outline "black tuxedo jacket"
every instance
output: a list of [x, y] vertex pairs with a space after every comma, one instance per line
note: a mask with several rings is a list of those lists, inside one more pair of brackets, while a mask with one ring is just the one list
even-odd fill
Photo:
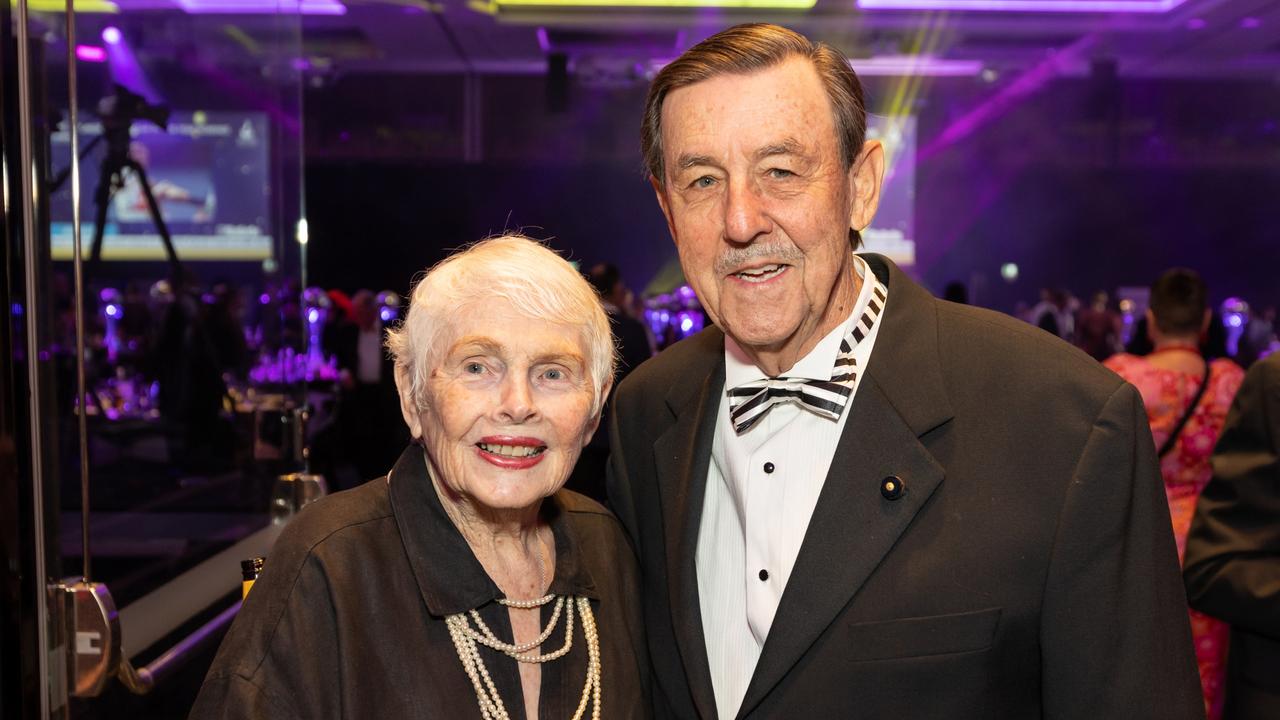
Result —
[[[1178, 720], [1203, 716], [1183, 592], [1166, 502], [1143, 406], [1136, 390], [1086, 356], [1042, 331], [999, 314], [935, 300], [884, 257], [865, 255], [873, 271], [890, 288], [886, 313], [823, 489], [738, 718], [1106, 718]], [[699, 606], [695, 556], [717, 409], [724, 384], [723, 335], [713, 328], [676, 345], [639, 368], [618, 389], [614, 410], [609, 498], [641, 557], [657, 717], [716, 718]], [[884, 494], [881, 487], [891, 475], [901, 479], [906, 492]]]
[[1275, 354], [1252, 366], [1234, 401], [1213, 457], [1214, 476], [1199, 498], [1187, 542], [1184, 574], [1192, 606], [1231, 623], [1225, 720], [1274, 720], [1280, 717], [1280, 354]]

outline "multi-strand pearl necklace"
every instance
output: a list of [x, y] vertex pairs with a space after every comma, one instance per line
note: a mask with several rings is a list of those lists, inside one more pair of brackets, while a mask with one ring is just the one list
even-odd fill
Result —
[[[476, 610], [446, 616], [446, 622], [457, 653], [476, 693], [482, 715], [487, 720], [510, 720], [495, 686], [482, 660], [477, 644], [482, 644], [499, 651], [521, 663], [543, 663], [563, 657], [572, 647], [574, 608], [578, 608], [588, 649], [587, 675], [579, 705], [572, 720], [581, 720], [590, 701], [592, 705], [592, 720], [601, 720], [601, 665], [597, 629], [588, 599], [580, 596], [570, 598], [549, 594], [537, 599], [520, 601], [501, 599], [497, 601], [503, 606], [520, 609], [535, 609], [556, 600], [551, 617], [546, 627], [537, 638], [522, 644], [506, 643], [498, 639], [483, 621]], [[566, 616], [565, 644], [558, 650], [543, 655], [528, 652], [549, 638], [563, 611]], [[476, 629], [469, 625], [468, 616], [476, 623]]]

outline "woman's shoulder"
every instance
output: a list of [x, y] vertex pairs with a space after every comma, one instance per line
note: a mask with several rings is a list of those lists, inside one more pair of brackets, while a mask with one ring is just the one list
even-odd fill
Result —
[[283, 542], [295, 547], [310, 549], [334, 535], [350, 528], [393, 517], [385, 478], [380, 478], [351, 489], [329, 495], [308, 505], [290, 521], [277, 543]]
[[627, 543], [625, 532], [621, 524], [610, 510], [599, 502], [586, 496], [570, 490], [562, 489], [554, 495], [554, 500], [564, 516], [566, 522], [572, 529], [580, 541], [586, 543]]

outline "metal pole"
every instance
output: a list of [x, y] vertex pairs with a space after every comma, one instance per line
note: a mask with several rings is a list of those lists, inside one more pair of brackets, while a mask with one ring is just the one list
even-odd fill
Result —
[[88, 448], [84, 327], [85, 323], [84, 311], [85, 307], [80, 215], [81, 199], [78, 119], [76, 35], [74, 0], [66, 0], [66, 31], [69, 104], [68, 108], [71, 152], [70, 176], [71, 188], [74, 281], [76, 342], [77, 406], [80, 462], [83, 582], [88, 583], [91, 577], [89, 465]]
[[39, 400], [41, 383], [37, 293], [37, 255], [36, 216], [40, 177], [34, 161], [34, 151], [31, 88], [30, 43], [28, 24], [28, 0], [17, 0], [17, 46], [20, 151], [23, 222], [27, 374], [29, 389], [29, 427], [31, 446], [33, 532], [34, 536], [36, 600], [38, 642], [37, 660], [40, 682], [40, 715], [41, 719], [50, 717], [48, 586], [45, 547], [43, 469], [43, 442], [41, 430]]

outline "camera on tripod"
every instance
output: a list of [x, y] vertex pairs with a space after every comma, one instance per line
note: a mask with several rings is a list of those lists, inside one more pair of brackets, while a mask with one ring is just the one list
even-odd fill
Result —
[[167, 105], [150, 103], [142, 96], [117, 83], [116, 82], [113, 94], [103, 98], [97, 106], [97, 112], [106, 132], [118, 129], [124, 129], [126, 138], [128, 129], [134, 120], [146, 120], [166, 131], [171, 112]]

